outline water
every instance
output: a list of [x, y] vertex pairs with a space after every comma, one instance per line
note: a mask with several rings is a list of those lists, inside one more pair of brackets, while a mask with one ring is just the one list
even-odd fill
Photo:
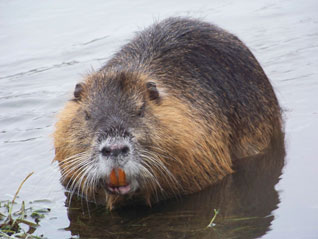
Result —
[[[43, 203], [53, 210], [41, 223], [35, 234], [43, 234], [49, 238], [245, 238], [318, 238], [318, 167], [316, 143], [318, 139], [318, 2], [314, 0], [300, 1], [293, 0], [285, 1], [266, 0], [260, 1], [245, 0], [185, 1], [101, 1], [67, 1], [2, 0], [0, 6], [0, 200], [10, 199], [21, 181], [31, 170], [36, 173], [26, 182], [19, 196], [27, 201], [48, 198], [51, 202]], [[229, 176], [218, 185], [202, 192], [179, 200], [166, 202], [151, 209], [139, 208], [109, 213], [90, 204], [90, 217], [85, 203], [78, 201], [72, 203], [72, 210], [65, 206], [66, 197], [59, 181], [59, 172], [51, 162], [54, 156], [53, 141], [50, 135], [53, 131], [57, 113], [70, 97], [76, 83], [93, 68], [98, 70], [117, 49], [131, 38], [133, 32], [151, 24], [154, 20], [177, 15], [199, 17], [216, 24], [239, 36], [250, 48], [260, 62], [272, 82], [281, 104], [285, 111], [285, 155], [283, 145], [278, 146], [258, 161], [257, 166], [250, 162], [245, 162], [239, 173]], [[221, 208], [215, 228], [210, 230], [205, 229], [213, 215], [213, 208]]]

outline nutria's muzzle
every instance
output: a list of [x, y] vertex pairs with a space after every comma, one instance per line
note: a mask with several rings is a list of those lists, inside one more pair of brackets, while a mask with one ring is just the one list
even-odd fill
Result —
[[[123, 195], [128, 193], [132, 191], [131, 182], [131, 178], [135, 175], [131, 175], [131, 171], [128, 161], [132, 159], [133, 148], [132, 144], [129, 138], [125, 137], [108, 137], [100, 142], [98, 147], [99, 151], [99, 159], [106, 168], [107, 173], [102, 181], [104, 187], [109, 193], [114, 194], [118, 194]], [[127, 173], [129, 174], [127, 177]]]
[[128, 145], [117, 143], [119, 144], [112, 144], [103, 146], [101, 150], [101, 154], [106, 157], [118, 157], [124, 155], [124, 156], [128, 154], [130, 150], [129, 146]]
[[114, 166], [122, 167], [127, 161], [128, 159], [131, 155], [132, 149], [132, 145], [129, 139], [128, 138], [120, 137], [108, 137], [100, 142], [98, 147], [100, 156], [103, 160], [111, 160]]

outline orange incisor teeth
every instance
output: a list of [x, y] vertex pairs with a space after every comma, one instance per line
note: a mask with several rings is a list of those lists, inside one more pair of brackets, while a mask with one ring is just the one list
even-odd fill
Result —
[[117, 170], [115, 169], [113, 169], [110, 175], [110, 184], [113, 186], [123, 186], [127, 185], [126, 181], [126, 177], [125, 173], [122, 169], [118, 168]]
[[123, 186], [127, 185], [126, 181], [126, 177], [125, 172], [121, 169], [119, 167], [118, 172], [118, 176], [119, 186]]

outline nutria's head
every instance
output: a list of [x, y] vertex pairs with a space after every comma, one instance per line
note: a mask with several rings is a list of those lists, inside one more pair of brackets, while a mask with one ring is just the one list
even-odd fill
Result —
[[[99, 72], [91, 75], [82, 83], [77, 84], [74, 93], [74, 98], [69, 102], [61, 113], [54, 136], [55, 140], [56, 158], [62, 171], [62, 181], [71, 192], [76, 192], [91, 200], [102, 197], [110, 209], [116, 203], [138, 197], [145, 199], [148, 203], [180, 193], [197, 191], [224, 175], [226, 171], [209, 159], [214, 157], [215, 152], [211, 151], [207, 136], [204, 128], [207, 124], [194, 115], [195, 110], [191, 108], [176, 96], [180, 93], [164, 87], [150, 77], [131, 73], [111, 73]], [[221, 172], [213, 174], [219, 167]]]
[[150, 126], [154, 128], [157, 123], [150, 108], [160, 104], [161, 96], [155, 82], [146, 80], [142, 77], [129, 73], [105, 73], [99, 72], [88, 77], [85, 82], [76, 85], [73, 98], [61, 113], [55, 134], [56, 159], [59, 163], [62, 173], [62, 182], [72, 191], [76, 191], [90, 199], [98, 193], [105, 194], [108, 199], [117, 196], [131, 196], [141, 194], [148, 194], [159, 189], [161, 180], [157, 179], [158, 174], [166, 174], [168, 180], [175, 180], [163, 163], [151, 153], [152, 138]]

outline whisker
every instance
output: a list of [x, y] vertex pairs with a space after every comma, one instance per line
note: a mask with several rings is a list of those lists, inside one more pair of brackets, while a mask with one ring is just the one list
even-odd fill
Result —
[[[167, 185], [168, 185], [172, 193], [176, 196], [179, 194], [179, 190], [176, 189], [181, 188], [182, 188], [179, 182], [178, 181], [170, 171], [159, 158], [158, 155], [148, 151], [145, 151], [141, 150], [141, 156], [143, 160], [142, 162], [152, 171], [154, 166], [157, 169], [156, 172], [166, 177], [163, 178], [167, 180]], [[160, 191], [167, 196], [167, 193], [163, 190]], [[154, 175], [154, 173], [151, 174]]]
[[[71, 193], [70, 198], [70, 202], [72, 198], [74, 193], [76, 192], [76, 189], [74, 188], [80, 189], [81, 184], [80, 186], [78, 179], [82, 177], [83, 173], [84, 174], [87, 167], [90, 163], [89, 161], [85, 163], [83, 163], [83, 164], [80, 168], [76, 168], [74, 172], [72, 172], [71, 177], [66, 187]], [[71, 183], [70, 187], [69, 184], [69, 183]], [[78, 191], [79, 193], [79, 190]]]

